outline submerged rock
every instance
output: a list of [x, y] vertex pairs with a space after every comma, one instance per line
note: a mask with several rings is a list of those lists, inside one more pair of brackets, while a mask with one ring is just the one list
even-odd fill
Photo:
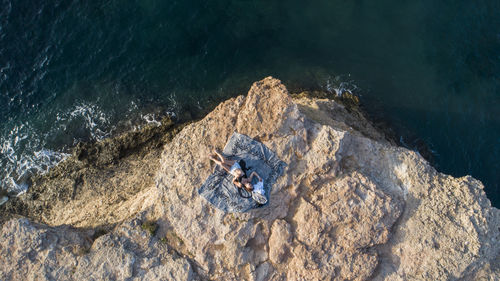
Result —
[[[157, 156], [142, 155], [153, 165], [145, 169], [129, 160], [129, 169], [106, 174], [106, 165], [120, 165], [125, 158], [111, 156], [120, 154], [111, 149], [110, 157], [98, 156], [94, 162], [108, 190], [73, 198], [67, 197], [50, 206], [50, 212], [31, 217], [54, 227], [33, 223], [23, 218], [10, 220], [2, 228], [0, 271], [2, 280], [14, 279], [29, 271], [28, 279], [92, 280], [101, 279], [191, 280], [195, 279], [230, 280], [443, 280], [472, 279], [497, 280], [500, 276], [500, 211], [492, 207], [483, 190], [483, 185], [472, 177], [455, 178], [439, 173], [418, 153], [396, 146], [371, 124], [356, 107], [359, 101], [346, 95], [344, 102], [303, 94], [290, 96], [279, 80], [269, 77], [252, 85], [247, 96], [236, 97], [222, 103], [203, 119], [185, 126], [167, 141]], [[287, 163], [286, 171], [274, 186], [267, 206], [242, 214], [225, 213], [215, 208], [198, 195], [196, 190], [211, 172], [214, 165], [207, 158], [213, 148], [222, 148], [234, 131], [247, 135], [262, 142]], [[135, 171], [126, 181], [141, 179], [148, 184], [140, 184], [123, 200], [109, 200], [109, 194], [119, 193], [122, 186], [131, 186], [126, 182], [108, 183], [126, 175], [123, 171]], [[86, 226], [91, 230], [73, 229], [62, 225]], [[68, 246], [84, 249], [76, 253], [66, 250]], [[95, 227], [103, 228], [106, 233], [98, 236]], [[46, 240], [35, 245], [28, 241]], [[156, 174], [144, 177], [143, 171]], [[83, 154], [76, 158], [92, 159]]]

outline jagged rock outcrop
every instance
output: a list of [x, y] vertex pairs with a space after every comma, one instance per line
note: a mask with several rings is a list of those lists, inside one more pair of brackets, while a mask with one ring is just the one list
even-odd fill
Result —
[[[443, 280], [470, 279], [498, 280], [500, 276], [500, 211], [490, 205], [480, 182], [470, 177], [456, 178], [439, 173], [417, 153], [392, 144], [353, 107], [344, 105], [333, 100], [312, 98], [304, 94], [291, 96], [279, 80], [269, 77], [254, 84], [246, 97], [240, 96], [222, 103], [202, 120], [187, 125], [164, 146], [154, 184], [146, 186], [112, 214], [114, 219], [122, 215], [123, 220], [110, 232], [101, 236], [61, 226], [54, 228], [33, 224], [24, 219], [11, 220], [2, 227], [1, 254], [9, 258], [0, 260], [1, 280], [13, 278], [27, 272], [51, 278], [83, 280], [92, 278], [143, 279], [286, 280]], [[284, 174], [273, 187], [268, 205], [244, 214], [228, 214], [214, 208], [197, 194], [197, 190], [213, 169], [208, 156], [214, 148], [222, 148], [234, 130], [263, 142], [288, 164]], [[85, 223], [77, 208], [72, 208], [69, 216], [57, 215], [69, 210], [51, 210], [51, 218], [64, 218], [58, 224], [70, 223], [78, 217], [80, 226]], [[68, 234], [72, 239], [50, 238], [45, 246], [31, 245], [22, 241], [37, 240], [41, 232], [53, 238]], [[147, 221], [154, 221], [159, 228], [148, 236], [141, 226]], [[78, 255], [66, 250], [68, 245], [88, 249]], [[105, 217], [91, 221], [109, 221]], [[124, 206], [135, 206], [134, 212]]]

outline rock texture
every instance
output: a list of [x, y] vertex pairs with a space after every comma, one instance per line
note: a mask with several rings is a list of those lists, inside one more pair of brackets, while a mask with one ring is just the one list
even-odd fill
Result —
[[[240, 96], [223, 102], [202, 120], [187, 125], [164, 146], [154, 180], [155, 184], [148, 184], [127, 199], [128, 205], [108, 203], [116, 212], [90, 211], [98, 217], [89, 220], [117, 224], [108, 233], [98, 236], [99, 231], [76, 229], [66, 226], [49, 227], [22, 219], [13, 219], [3, 225], [0, 243], [1, 256], [9, 258], [0, 259], [1, 280], [15, 280], [23, 275], [28, 279], [95, 280], [99, 279], [134, 280], [190, 280], [194, 279], [233, 280], [498, 280], [500, 276], [500, 211], [490, 205], [480, 182], [470, 177], [456, 178], [439, 173], [417, 153], [394, 145], [366, 120], [353, 103], [340, 103], [331, 99], [312, 98], [306, 94], [290, 96], [279, 80], [269, 77], [253, 84], [247, 96]], [[228, 214], [215, 209], [197, 194], [196, 190], [214, 168], [207, 157], [214, 148], [222, 148], [234, 130], [263, 142], [288, 164], [286, 171], [274, 186], [268, 205], [244, 214]], [[78, 208], [70, 201], [65, 205], [51, 208], [49, 219], [41, 218], [41, 222], [57, 225], [69, 223], [92, 228], [99, 224], [87, 223], [82, 214], [90, 212]], [[154, 222], [153, 230], [146, 222]]]
[[188, 261], [169, 250], [167, 245], [158, 241], [150, 235], [147, 230], [142, 229], [138, 220], [133, 220], [122, 224], [111, 233], [98, 236], [92, 231], [77, 230], [67, 226], [49, 227], [33, 223], [25, 219], [11, 220], [4, 225], [0, 234], [1, 243], [0, 253], [2, 257], [0, 264], [0, 280], [197, 280], [198, 278], [191, 265]]

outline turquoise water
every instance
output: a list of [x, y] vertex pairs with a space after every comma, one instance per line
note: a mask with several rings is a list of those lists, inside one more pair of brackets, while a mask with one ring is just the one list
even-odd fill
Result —
[[343, 88], [358, 94], [372, 117], [390, 124], [402, 144], [425, 154], [440, 171], [457, 176], [471, 175], [483, 181], [487, 193], [494, 205], [500, 206], [500, 94], [500, 1], [311, 1], [169, 1], [52, 1], [0, 0], [0, 158], [2, 187], [20, 190], [26, 188], [27, 174], [45, 170], [65, 157], [65, 153], [77, 142], [101, 139], [127, 129], [139, 127], [169, 113], [183, 119], [200, 117], [221, 100], [246, 92], [252, 82], [269, 75], [279, 78], [292, 90], [315, 89], [333, 91]]

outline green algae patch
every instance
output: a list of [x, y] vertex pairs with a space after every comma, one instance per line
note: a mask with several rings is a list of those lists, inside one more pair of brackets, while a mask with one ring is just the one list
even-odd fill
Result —
[[338, 100], [348, 108], [358, 108], [360, 104], [360, 100], [359, 97], [350, 92], [345, 91], [339, 96], [341, 97], [337, 97], [337, 101]]
[[146, 231], [152, 236], [154, 236], [156, 233], [159, 227], [157, 223], [153, 221], [145, 221], [141, 226], [142, 229]]
[[182, 238], [174, 231], [173, 232], [172, 230], [167, 232], [166, 237], [167, 240], [172, 242], [174, 245], [175, 246], [179, 248], [180, 247], [184, 246], [184, 242]]

